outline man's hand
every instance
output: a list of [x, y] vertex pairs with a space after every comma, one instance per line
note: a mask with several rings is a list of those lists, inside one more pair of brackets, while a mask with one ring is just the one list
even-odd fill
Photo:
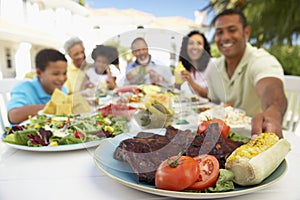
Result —
[[152, 84], [159, 85], [163, 85], [167, 84], [167, 82], [162, 75], [158, 74], [156, 71], [152, 70], [150, 70], [149, 73], [150, 80]]
[[276, 116], [278, 116], [278, 112], [276, 113], [273, 111], [267, 111], [259, 113], [252, 118], [252, 126], [251, 133], [252, 137], [254, 137], [259, 134], [265, 132], [271, 132], [275, 133], [281, 138], [283, 137], [282, 130], [281, 120]]
[[263, 132], [272, 132], [276, 133], [279, 137], [283, 137], [282, 132], [282, 123], [284, 115], [286, 111], [287, 106], [287, 102], [283, 88], [283, 84], [281, 80], [277, 78], [267, 77], [269, 78], [264, 78], [258, 81], [256, 85], [256, 89], [257, 93], [261, 100], [262, 108], [263, 112], [259, 113], [253, 117], [252, 122], [252, 135], [259, 134]]
[[136, 82], [136, 78], [133, 72], [132, 73], [131, 71], [127, 73], [126, 76], [126, 77], [130, 84], [135, 84]]

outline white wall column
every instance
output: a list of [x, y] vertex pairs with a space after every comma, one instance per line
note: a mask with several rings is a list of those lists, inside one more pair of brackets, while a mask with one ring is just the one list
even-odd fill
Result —
[[20, 79], [24, 78], [25, 74], [31, 71], [32, 66], [31, 59], [31, 55], [30, 50], [32, 46], [30, 43], [25, 42], [21, 42], [15, 56], [16, 70], [16, 78], [20, 78]]

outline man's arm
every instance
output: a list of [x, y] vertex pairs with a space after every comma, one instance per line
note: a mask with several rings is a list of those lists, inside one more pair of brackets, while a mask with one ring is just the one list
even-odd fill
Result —
[[283, 83], [280, 79], [276, 78], [268, 77], [270, 78], [264, 78], [258, 81], [256, 85], [256, 91], [261, 100], [263, 112], [259, 113], [253, 117], [252, 122], [252, 135], [256, 135], [265, 132], [272, 132], [276, 133], [279, 137], [283, 137], [282, 132], [282, 123], [287, 107], [287, 100], [284, 91]]

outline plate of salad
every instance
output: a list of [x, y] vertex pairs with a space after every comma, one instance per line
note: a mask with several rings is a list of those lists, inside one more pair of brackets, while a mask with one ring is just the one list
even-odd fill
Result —
[[76, 116], [78, 117], [63, 115], [55, 115], [51, 116], [43, 115], [38, 115], [21, 124], [6, 128], [1, 140], [11, 147], [23, 150], [34, 151], [66, 151], [82, 149], [93, 147], [98, 145], [103, 139], [112, 138], [129, 130], [128, 123], [129, 121], [127, 117], [109, 115], [104, 117], [102, 114], [97, 112], [87, 116]]

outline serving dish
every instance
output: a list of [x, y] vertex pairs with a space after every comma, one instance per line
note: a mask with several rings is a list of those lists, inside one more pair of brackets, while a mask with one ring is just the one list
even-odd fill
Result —
[[[97, 167], [99, 169], [106, 175], [119, 183], [131, 188], [145, 192], [157, 195], [176, 198], [203, 199], [213, 199], [230, 197], [247, 194], [258, 191], [265, 188], [269, 187], [280, 179], [285, 173], [287, 169], [287, 162], [284, 160], [274, 172], [260, 184], [255, 186], [247, 187], [238, 186], [236, 185], [234, 190], [229, 192], [209, 193], [178, 192], [166, 190], [156, 189], [154, 185], [145, 184], [137, 182], [137, 180], [130, 166], [126, 162], [122, 162], [117, 160], [113, 158], [113, 154], [120, 141], [133, 136], [128, 135], [120, 135], [114, 138], [111, 138], [101, 141], [99, 145], [96, 149], [94, 153], [94, 160]], [[164, 129], [155, 129], [156, 133], [160, 132], [164, 135]]]
[[32, 147], [20, 145], [7, 143], [5, 142], [7, 145], [16, 149], [24, 150], [28, 151], [47, 152], [53, 152], [68, 151], [84, 149], [95, 147], [99, 145], [101, 141], [101, 139], [97, 140], [83, 143], [73, 144], [64, 145], [52, 146], [36, 147]]
[[87, 116], [70, 117], [66, 116], [58, 116], [54, 115], [50, 117], [42, 115], [31, 118], [23, 122], [19, 125], [15, 125], [6, 129], [1, 138], [4, 143], [14, 148], [31, 151], [65, 151], [82, 149], [96, 146], [104, 139], [128, 132], [129, 126], [127, 118], [119, 116], [117, 117], [110, 116], [105, 117], [100, 113], [94, 113], [93, 115]]

